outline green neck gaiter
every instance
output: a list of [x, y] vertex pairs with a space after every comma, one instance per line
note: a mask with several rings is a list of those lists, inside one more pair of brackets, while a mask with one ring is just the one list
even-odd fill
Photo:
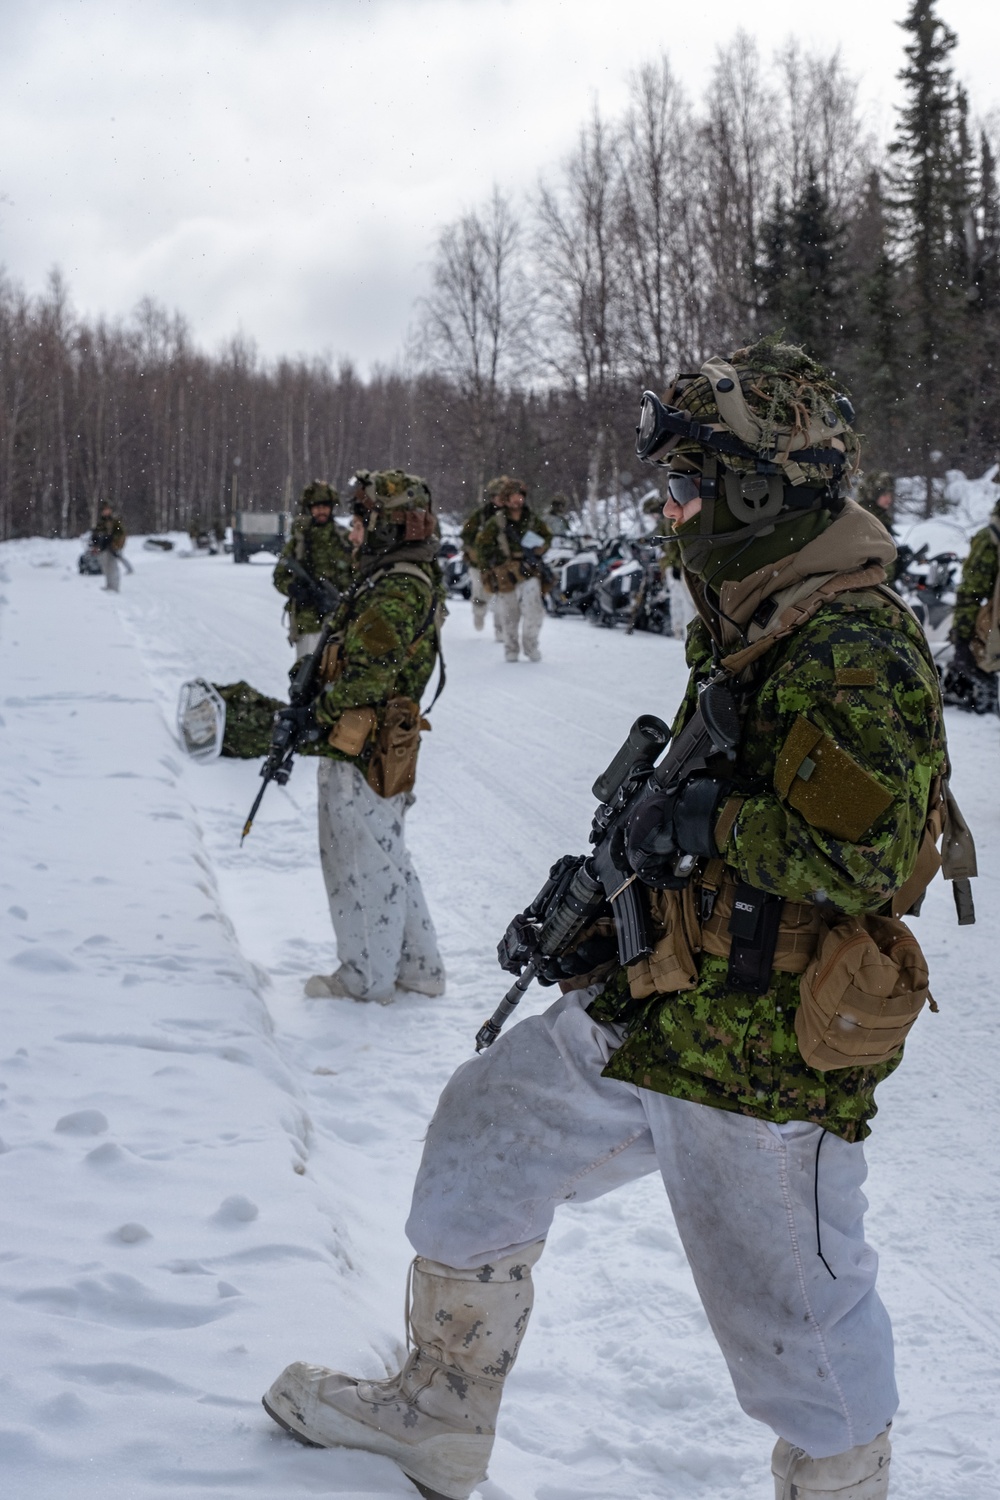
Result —
[[[796, 516], [778, 517], [771, 532], [747, 541], [713, 547], [704, 563], [697, 567], [691, 567], [690, 553], [701, 550], [690, 546], [700, 537], [701, 519], [700, 514], [682, 523], [673, 533], [680, 545], [683, 566], [715, 591], [725, 581], [739, 581], [763, 566], [794, 554], [825, 531], [833, 520], [830, 510], [823, 508]], [[731, 515], [724, 498], [714, 501], [713, 533], [740, 529], [741, 524]]]

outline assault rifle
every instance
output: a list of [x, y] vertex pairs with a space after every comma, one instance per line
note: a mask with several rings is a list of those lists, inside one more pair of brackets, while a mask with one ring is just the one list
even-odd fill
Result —
[[[699, 690], [698, 707], [658, 764], [659, 757], [672, 738], [665, 722], [652, 715], [638, 717], [609, 766], [592, 787], [598, 802], [589, 838], [594, 848], [589, 856], [565, 856], [552, 867], [548, 880], [528, 907], [511, 921], [497, 949], [500, 967], [519, 976], [476, 1036], [476, 1052], [490, 1047], [535, 977], [550, 980], [559, 956], [571, 953], [582, 935], [609, 904], [614, 920], [619, 962], [626, 967], [652, 951], [645, 898], [626, 857], [627, 825], [645, 800], [656, 793], [678, 791], [685, 779], [721, 755], [732, 762], [740, 735], [740, 716], [730, 681], [721, 671]], [[694, 872], [698, 857], [681, 853], [675, 857], [671, 883], [683, 885]]]
[[323, 655], [332, 633], [332, 622], [328, 618], [322, 628], [316, 648], [310, 655], [302, 658], [292, 672], [289, 691], [289, 709], [278, 711], [274, 716], [270, 746], [260, 771], [263, 783], [259, 790], [242, 831], [241, 844], [249, 833], [267, 787], [273, 779], [280, 785], [286, 784], [293, 768], [294, 756], [301, 743], [318, 741], [322, 732], [319, 728], [306, 728], [292, 710], [307, 708], [316, 698], [320, 689], [319, 673]]
[[282, 565], [304, 586], [294, 596], [296, 601], [312, 606], [322, 619], [333, 612], [339, 607], [342, 596], [341, 591], [327, 580], [315, 578], [296, 558], [283, 559]]

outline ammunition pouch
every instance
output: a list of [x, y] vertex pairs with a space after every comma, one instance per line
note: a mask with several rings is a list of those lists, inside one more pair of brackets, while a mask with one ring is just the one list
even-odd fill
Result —
[[524, 580], [525, 575], [518, 560], [510, 560], [502, 563], [495, 567], [482, 570], [483, 583], [488, 592], [506, 594], [514, 591], [517, 585]]
[[362, 754], [370, 739], [378, 721], [378, 716], [374, 708], [366, 706], [344, 709], [328, 735], [328, 742], [331, 747], [348, 757], [355, 758]]
[[930, 999], [928, 967], [917, 940], [899, 919], [870, 916], [839, 918], [832, 926], [823, 924], [816, 955], [802, 975], [795, 1027], [800, 1052], [807, 1065], [821, 1071], [849, 1067], [870, 1067], [889, 1060], [902, 1046], [925, 1001]]
[[399, 696], [389, 699], [383, 712], [381, 723], [368, 766], [367, 781], [377, 795], [387, 798], [412, 790], [415, 779], [421, 732], [431, 729], [430, 722], [421, 716], [419, 704], [410, 698]]

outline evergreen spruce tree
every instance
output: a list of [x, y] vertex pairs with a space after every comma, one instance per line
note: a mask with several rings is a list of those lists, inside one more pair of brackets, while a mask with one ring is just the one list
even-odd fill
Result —
[[866, 179], [859, 206], [850, 226], [853, 271], [848, 292], [848, 323], [852, 341], [847, 361], [851, 375], [857, 372], [859, 426], [866, 434], [866, 467], [899, 474], [905, 470], [904, 438], [913, 403], [908, 390], [903, 316], [900, 291], [900, 273], [893, 252], [880, 175], [873, 168]]
[[763, 221], [760, 230], [761, 258], [757, 278], [757, 288], [760, 322], [763, 333], [774, 333], [783, 329], [786, 321], [786, 302], [791, 264], [789, 249], [789, 221], [781, 186], [775, 190], [771, 211]]
[[790, 217], [788, 247], [792, 269], [786, 284], [785, 310], [787, 321], [786, 332], [823, 363], [834, 365], [842, 342], [844, 308], [843, 291], [843, 246], [841, 233], [834, 222], [828, 199], [819, 181], [814, 165], [809, 162], [802, 191]]
[[906, 87], [906, 101], [901, 108], [895, 138], [889, 148], [893, 163], [891, 204], [906, 277], [906, 304], [913, 325], [910, 346], [910, 375], [918, 406], [912, 449], [925, 477], [925, 514], [932, 514], [936, 504], [933, 452], [953, 452], [962, 438], [960, 406], [963, 380], [966, 244], [965, 225], [968, 205], [967, 148], [962, 99], [953, 82], [949, 59], [958, 37], [935, 13], [936, 0], [912, 0], [911, 10], [901, 25], [911, 39], [904, 48], [907, 63], [898, 75]]

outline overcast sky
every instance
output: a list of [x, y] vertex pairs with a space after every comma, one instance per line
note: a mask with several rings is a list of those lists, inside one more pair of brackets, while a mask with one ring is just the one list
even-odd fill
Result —
[[[837, 4], [733, 0], [691, 6], [672, 0], [130, 0], [0, 0], [0, 267], [35, 292], [53, 264], [64, 269], [76, 307], [87, 313], [125, 314], [146, 293], [185, 314], [197, 342], [210, 350], [237, 330], [254, 339], [264, 355], [328, 352], [352, 357], [363, 369], [398, 357], [440, 226], [486, 196], [493, 182], [524, 194], [567, 153], [595, 97], [609, 114], [624, 104], [629, 71], [665, 50], [695, 95], [705, 88], [716, 48], [743, 25], [768, 55], [791, 33], [824, 52], [839, 43], [849, 68], [859, 75], [872, 126], [884, 136], [891, 127], [907, 0], [837, 0]], [[955, 67], [982, 113], [1000, 104], [1000, 7], [995, 0], [942, 0], [939, 11], [960, 35]]]

